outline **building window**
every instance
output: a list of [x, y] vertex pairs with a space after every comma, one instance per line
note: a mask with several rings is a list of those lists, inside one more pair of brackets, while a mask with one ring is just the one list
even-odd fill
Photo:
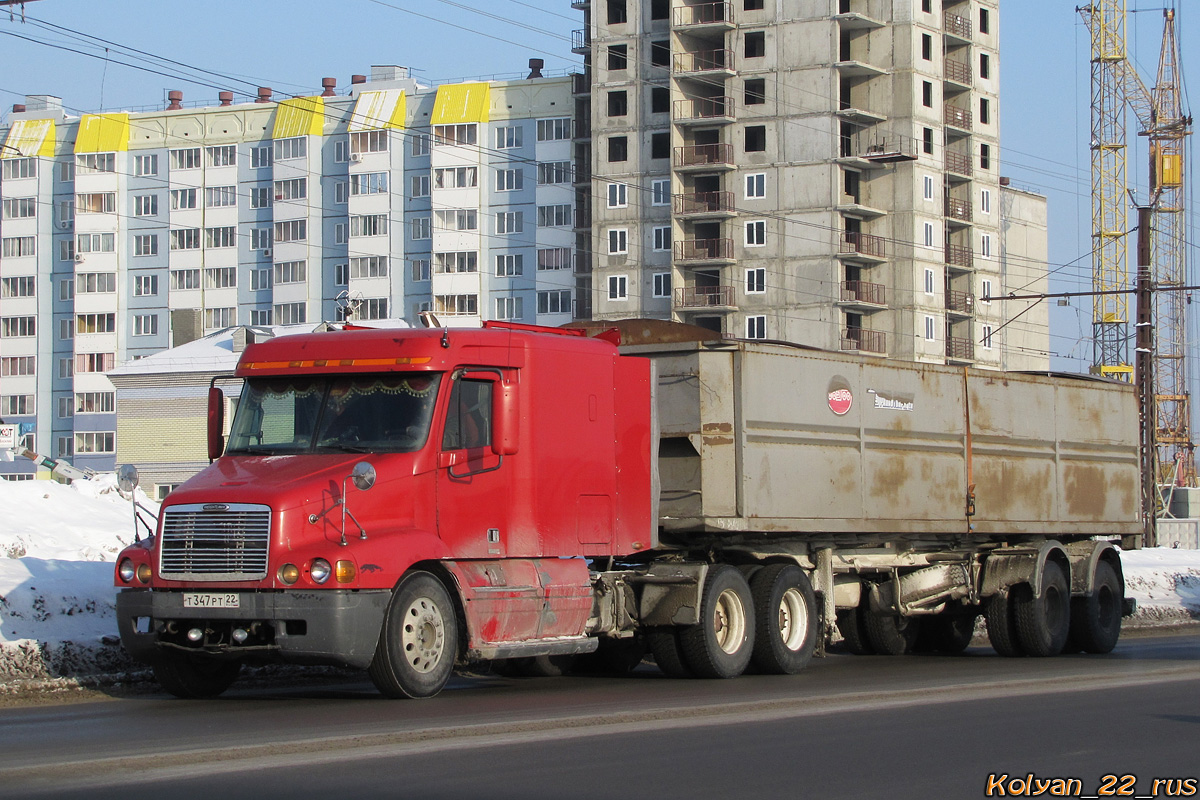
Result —
[[623, 162], [627, 160], [628, 154], [628, 138], [625, 136], [610, 136], [607, 141], [608, 149], [608, 162]]
[[428, 259], [414, 259], [411, 264], [412, 280], [416, 282], [422, 282], [431, 280], [431, 261]]
[[519, 320], [523, 318], [523, 298], [519, 297], [498, 297], [495, 303], [495, 318], [499, 320]]
[[[68, 341], [74, 339], [74, 318], [59, 319], [59, 327], [58, 338], [62, 341]], [[34, 318], [28, 318], [32, 320]]]
[[766, 126], [747, 126], [745, 129], [745, 152], [762, 152], [766, 150]]
[[[436, 212], [436, 217], [439, 228], [444, 230], [465, 231], [478, 230], [478, 212], [474, 209], [455, 209]], [[365, 233], [361, 235], [381, 235], [386, 232], [386, 225], [381, 233]], [[375, 218], [386, 221], [386, 215], [375, 215]]]
[[927, 222], [923, 224], [923, 243], [926, 248], [934, 248], [934, 224]]
[[932, 36], [928, 34], [921, 34], [921, 53], [922, 59], [927, 61], [932, 59], [932, 45], [933, 43]]
[[450, 125], [435, 125], [433, 132], [433, 143], [435, 147], [450, 146], [464, 146], [475, 145], [477, 141], [477, 125], [473, 123], [463, 123]]
[[[65, 379], [71, 378], [74, 374], [74, 359], [70, 357], [58, 358], [58, 378]], [[70, 416], [73, 410], [73, 406], [69, 398], [67, 405], [70, 410], [66, 416]], [[60, 417], [62, 415], [60, 410]]]
[[478, 253], [474, 251], [457, 251], [453, 252], [443, 252], [434, 254], [434, 267], [437, 274], [475, 273], [478, 271]]
[[523, 170], [516, 168], [511, 169], [498, 169], [496, 172], [496, 191], [517, 191], [523, 189]]
[[993, 283], [991, 279], [981, 279], [981, 295], [980, 302], [985, 305], [991, 305], [992, 289]]
[[607, 24], [612, 25], [627, 23], [627, 12], [625, 0], [607, 0]]
[[651, 147], [650, 157], [653, 159], [666, 159], [670, 157], [670, 133], [662, 132], [657, 133], [652, 133], [650, 137]]
[[668, 19], [669, 15], [670, 0], [650, 0], [650, 16], [651, 20], [663, 20]]
[[766, 243], [766, 220], [757, 220], [745, 223], [745, 242], [746, 246], [764, 246]]
[[307, 277], [307, 262], [303, 260], [295, 261], [281, 262], [273, 266], [273, 279], [275, 285], [294, 283], [302, 283], [306, 281]]
[[[371, 173], [361, 173], [350, 175], [349, 187], [351, 196], [378, 194], [386, 194], [388, 190], [388, 172], [373, 172]], [[470, 168], [474, 172], [475, 168]]]
[[110, 453], [115, 453], [115, 432], [84, 432], [75, 434], [74, 449], [75, 455]]
[[931, 82], [927, 81], [922, 81], [922, 105], [928, 108], [931, 108], [933, 104], [933, 86]]
[[201, 153], [200, 148], [191, 148], [173, 149], [169, 151], [170, 169], [177, 170], [200, 169], [201, 165]]
[[925, 269], [924, 271], [923, 284], [923, 288], [926, 295], [933, 295], [935, 292], [935, 275], [933, 269]]
[[766, 316], [758, 315], [760, 316], [751, 316], [746, 318], [746, 339], [766, 339]]
[[36, 335], [36, 316], [14, 316], [0, 318], [0, 338], [17, 338], [32, 337]]
[[430, 217], [416, 217], [410, 221], [411, 239], [415, 241], [431, 239], [432, 233], [432, 221]]
[[[36, 237], [32, 236], [25, 237], [7, 237], [0, 240], [0, 255], [7, 258], [34, 256], [36, 253]], [[111, 239], [112, 234], [103, 234]]]
[[992, 258], [992, 238], [990, 234], [982, 234], [980, 242], [980, 255], [984, 258]]
[[989, 10], [985, 8], [979, 8], [979, 34], [990, 34], [990, 17]]
[[342, 222], [334, 224], [334, 243], [339, 245], [348, 243], [348, 227], [347, 223]]
[[158, 275], [133, 275], [134, 289], [134, 296], [157, 296], [158, 292]]
[[922, 141], [922, 149], [925, 154], [933, 154], [933, 129], [926, 127], [923, 128]]
[[433, 187], [440, 189], [469, 188], [477, 186], [478, 180], [478, 172], [476, 167], [462, 167], [437, 168], [433, 172]]
[[37, 177], [37, 160], [33, 158], [12, 158], [0, 160], [2, 167], [0, 174], [4, 179], [16, 179]]
[[273, 162], [271, 146], [259, 146], [257, 147], [252, 147], [250, 151], [250, 162], [251, 168], [263, 168], [271, 166]]
[[656, 273], [652, 275], [652, 296], [655, 298], [669, 298], [671, 295], [671, 273]]
[[273, 142], [273, 159], [277, 161], [304, 158], [307, 152], [307, 141], [305, 137], [293, 137], [295, 138], [280, 139]]
[[[97, 233], [95, 234], [79, 234], [76, 238], [76, 253], [110, 253], [115, 251], [115, 233]], [[26, 255], [33, 255], [29, 251]], [[11, 255], [5, 251], [6, 256]]]
[[250, 203], [250, 209], [256, 209], [267, 208], [271, 206], [272, 202], [272, 187], [251, 187], [249, 191]]
[[428, 156], [430, 151], [431, 143], [431, 134], [415, 133], [411, 135], [411, 155], [417, 157]]
[[302, 219], [298, 220], [291, 220], [276, 222], [273, 227], [273, 241], [278, 243], [302, 241], [306, 241], [307, 237], [307, 220]]
[[540, 119], [536, 123], [537, 142], [569, 140], [572, 135], [571, 119], [567, 117]]
[[607, 49], [607, 70], [626, 70], [628, 62], [628, 49], [627, 45], [622, 44], [620, 45], [610, 45]]
[[134, 240], [135, 247], [134, 252], [134, 256], [153, 256], [158, 254], [158, 239], [157, 235], [151, 234], [146, 235], [135, 235]]
[[200, 249], [200, 229], [196, 228], [184, 229], [171, 230], [169, 233], [169, 249], [173, 251], [180, 250]]
[[34, 297], [36, 292], [36, 280], [34, 276], [23, 276], [0, 279], [0, 298]]
[[979, 77], [982, 79], [990, 79], [990, 56], [985, 53], [981, 53], [979, 59]]
[[929, 316], [924, 317], [924, 338], [928, 341], [934, 341], [936, 337], [936, 321], [935, 317]]
[[272, 311], [275, 322], [274, 324], [284, 325], [291, 324], [301, 324], [307, 322], [307, 315], [306, 304], [303, 302], [296, 302], [274, 305]]
[[934, 200], [934, 180], [932, 176], [925, 175], [927, 176], [923, 176], [923, 196], [925, 200]]
[[608, 300], [623, 300], [627, 299], [628, 276], [624, 275], [613, 275], [607, 277], [608, 293]]
[[991, 149], [989, 145], [985, 144], [981, 144], [980, 149], [980, 165], [981, 169], [986, 170], [990, 169], [991, 153]]
[[765, 79], [759, 78], [747, 79], [744, 82], [744, 101], [745, 105], [763, 104], [766, 100]]
[[74, 278], [59, 279], [59, 300], [66, 302], [74, 298], [75, 294], [74, 289]]
[[272, 230], [269, 228], [252, 228], [250, 231], [250, 248], [253, 250], [265, 250], [270, 248], [272, 243]]
[[523, 254], [502, 254], [496, 256], [496, 271], [495, 273], [497, 277], [514, 277], [523, 275]]
[[77, 314], [75, 320], [76, 334], [98, 334], [115, 332], [115, 314], [111, 313], [87, 314]]
[[197, 208], [197, 190], [193, 188], [191, 189], [176, 189], [170, 191], [171, 206], [172, 210], [178, 210], [193, 209]]
[[415, 198], [429, 197], [431, 189], [431, 180], [429, 175], [421, 174], [423, 175], [416, 175], [411, 177], [411, 188], [410, 197]]
[[986, 325], [982, 325], [982, 332], [981, 343], [983, 348], [988, 350], [992, 349], [993, 326], [985, 324]]
[[200, 288], [200, 269], [179, 269], [170, 271], [170, 290], [188, 290]]
[[158, 195], [140, 195], [134, 197], [134, 209], [135, 216], [153, 216], [157, 215], [158, 209]]
[[478, 313], [478, 296], [474, 294], [457, 294], [455, 295], [436, 295], [434, 299], [434, 312], [451, 316], [460, 315], [474, 315]]
[[219, 227], [205, 228], [205, 247], [210, 249], [223, 248], [231, 248], [237, 246], [237, 230], [236, 226], [223, 226]]
[[746, 294], [761, 294], [765, 293], [765, 268], [745, 269], [745, 290]]
[[571, 269], [571, 249], [567, 247], [556, 247], [554, 248], [542, 248], [537, 251], [537, 270], [542, 271]]
[[922, 12], [927, 13], [932, 13], [932, 0], [921, 0], [921, 8]]
[[523, 230], [523, 212], [517, 211], [511, 212], [500, 212], [496, 214], [495, 218], [497, 234], [504, 234], [521, 233]]
[[670, 45], [669, 40], [654, 40], [650, 42], [650, 65], [657, 67], [668, 67], [670, 64]]
[[523, 129], [517, 126], [503, 126], [496, 129], [496, 145], [497, 149], [512, 149], [522, 147]]
[[138, 176], [156, 176], [158, 173], [158, 158], [157, 154], [149, 154], [145, 155], [134, 155], [134, 174]]
[[[251, 290], [256, 291], [269, 290], [272, 286], [272, 279], [273, 267], [268, 267], [254, 269], [250, 270]], [[345, 285], [345, 280], [338, 281], [335, 274], [335, 284], [340, 285]]]
[[544, 314], [571, 313], [571, 290], [550, 290], [537, 292], [538, 314]]
[[106, 272], [90, 272], [88, 273], [79, 273], [76, 277], [76, 293], [81, 294], [101, 294], [116, 293], [116, 273]]
[[545, 162], [537, 164], [538, 172], [538, 185], [557, 185], [571, 182], [572, 169], [570, 161], [558, 161], [554, 162]]
[[744, 35], [744, 58], [760, 58], [765, 56], [765, 32], [760, 31], [748, 32]]
[[670, 94], [669, 89], [661, 87], [651, 87], [650, 91], [651, 109], [651, 113], [669, 113], [670, 107]]
[[607, 99], [608, 110], [607, 112], [609, 117], [622, 117], [628, 115], [628, 98], [627, 91], [622, 90], [608, 92]]
[[651, 181], [651, 204], [654, 206], [665, 206], [670, 204], [670, 190], [671, 184], [670, 179], [656, 179]]
[[237, 271], [236, 267], [218, 267], [204, 269], [204, 282], [205, 288], [210, 289], [232, 288], [237, 286]]
[[652, 228], [652, 250], [660, 252], [671, 250], [672, 230], [670, 226], [661, 226]]
[[115, 411], [115, 392], [83, 392], [75, 394], [75, 414], [106, 413], [111, 413]]
[[621, 183], [609, 183], [607, 187], [607, 208], [623, 208], [627, 207], [627, 193], [628, 185]]
[[74, 444], [74, 436], [61, 436], [57, 437], [57, 457], [62, 458], [74, 455], [73, 442]]
[[571, 225], [571, 204], [556, 204], [558, 205], [542, 206], [538, 206], [538, 227], [567, 227]]
[[745, 199], [758, 199], [765, 198], [765, 180], [766, 176], [762, 173], [745, 175]]
[[76, 194], [75, 199], [75, 210], [76, 214], [99, 213], [114, 213], [116, 209], [116, 193], [112, 192], [96, 193]]
[[205, 318], [204, 328], [208, 329], [218, 329], [230, 327], [236, 324], [236, 308], [232, 307], [224, 307], [220, 308], [206, 308], [204, 314]]
[[295, 178], [284, 180], [274, 181], [273, 186], [274, 201], [283, 201], [305, 199], [307, 196], [307, 178]]
[[0, 359], [0, 377], [19, 376], [26, 376], [36, 374], [36, 360], [34, 356], [23, 356], [21, 357], [7, 357]]
[[628, 229], [620, 228], [622, 229], [610, 229], [608, 232], [608, 254], [612, 255], [619, 254], [626, 254], [628, 251]]
[[115, 153], [86, 153], [76, 155], [75, 159], [77, 174], [115, 173]]
[[979, 107], [980, 111], [979, 115], [981, 124], [990, 124], [990, 101], [986, 98], [981, 98]]

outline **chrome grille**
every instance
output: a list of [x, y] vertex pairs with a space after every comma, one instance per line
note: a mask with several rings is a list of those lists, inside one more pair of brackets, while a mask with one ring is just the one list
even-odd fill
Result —
[[230, 504], [211, 503], [179, 505], [167, 508], [163, 517], [162, 540], [160, 544], [160, 574], [163, 578], [178, 580], [228, 581], [258, 580], [266, 577], [270, 536], [271, 511], [269, 506], [254, 504]]

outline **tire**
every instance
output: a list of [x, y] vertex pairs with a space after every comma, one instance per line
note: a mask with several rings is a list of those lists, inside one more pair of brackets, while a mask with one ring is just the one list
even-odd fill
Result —
[[972, 612], [955, 611], [931, 616], [922, 620], [919, 639], [917, 644], [918, 650], [948, 654], [960, 654], [969, 646], [973, 636], [977, 614]]
[[988, 598], [985, 605], [985, 620], [989, 639], [993, 648], [999, 655], [1007, 657], [1018, 657], [1024, 655], [1017, 634], [1014, 612], [1013, 593], [1029, 589], [1026, 585], [1011, 586], [1006, 592], [1000, 592]]
[[1026, 654], [1035, 657], [1044, 657], [1056, 655], [1062, 652], [1069, 632], [1070, 616], [1070, 587], [1066, 574], [1058, 563], [1047, 560], [1043, 567], [1041, 579], [1041, 597], [1034, 598], [1032, 591], [1018, 593], [1014, 610], [1017, 629], [1017, 638]]
[[662, 628], [649, 631], [645, 637], [648, 646], [659, 669], [666, 675], [673, 678], [688, 678], [693, 677], [693, 673], [684, 661], [677, 635], [674, 628]]
[[601, 638], [597, 650], [593, 653], [577, 658], [577, 665], [582, 663], [584, 667], [578, 667], [597, 674], [612, 675], [627, 675], [640, 665], [647, 653], [646, 643], [640, 638], [615, 639], [606, 637]]
[[696, 676], [707, 678], [732, 678], [744, 672], [750, 661], [754, 648], [755, 634], [753, 598], [747, 581], [735, 567], [719, 564], [709, 569], [701, 597], [700, 622], [682, 629], [679, 634], [680, 651], [686, 664]]
[[526, 677], [561, 677], [571, 672], [575, 656], [569, 655], [541, 655], [529, 657], [523, 660], [520, 668]]
[[889, 613], [873, 613], [866, 610], [864, 617], [866, 636], [875, 652], [882, 655], [903, 655], [912, 652], [920, 630], [920, 620], [914, 617], [906, 617]]
[[837, 612], [837, 624], [844, 640], [844, 645], [849, 653], [856, 655], [872, 655], [876, 653], [867, 636], [864, 617], [866, 612], [864, 605], [851, 609], [842, 609]]
[[199, 699], [215, 697], [221, 694], [233, 684], [241, 669], [241, 662], [209, 658], [182, 653], [161, 655], [152, 665], [154, 676], [164, 690], [180, 699]]
[[772, 564], [756, 572], [749, 583], [755, 612], [755, 641], [752, 654], [752, 662], [759, 671], [768, 674], [797, 674], [808, 664], [812, 657], [818, 630], [818, 617], [815, 598], [809, 579], [797, 565]]
[[1093, 591], [1089, 596], [1071, 599], [1070, 642], [1085, 652], [1096, 654], [1108, 653], [1113, 650], [1120, 636], [1124, 592], [1122, 583], [1115, 569], [1109, 562], [1101, 560], [1097, 563], [1093, 581]]
[[443, 584], [429, 572], [413, 572], [403, 578], [394, 593], [386, 613], [375, 655], [368, 669], [369, 676], [381, 693], [390, 698], [425, 698], [434, 696], [442, 690], [452, 673], [458, 646], [458, 627], [453, 603]]

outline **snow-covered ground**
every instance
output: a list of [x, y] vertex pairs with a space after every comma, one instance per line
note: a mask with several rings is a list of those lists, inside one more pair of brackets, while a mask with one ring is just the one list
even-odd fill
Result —
[[[0, 691], [17, 682], [74, 679], [100, 673], [116, 673], [139, 668], [124, 657], [117, 638], [114, 611], [113, 563], [118, 552], [135, 538], [130, 499], [121, 496], [111, 475], [66, 485], [45, 481], [0, 483], [0, 579]], [[1152, 549], [1123, 554], [1128, 593], [1138, 601], [1139, 613], [1125, 624], [1131, 627], [1200, 621], [1200, 551]], [[139, 503], [157, 512], [157, 506], [139, 492]]]

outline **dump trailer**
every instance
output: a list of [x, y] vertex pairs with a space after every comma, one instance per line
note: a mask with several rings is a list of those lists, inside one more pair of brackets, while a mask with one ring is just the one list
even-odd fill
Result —
[[155, 534], [123, 550], [116, 563], [118, 626], [127, 652], [152, 666], [163, 688], [185, 698], [217, 695], [233, 683], [242, 664], [276, 661], [358, 667], [389, 697], [429, 697], [441, 691], [456, 665], [486, 661], [501, 673], [559, 671], [586, 659], [592, 669], [629, 670], [649, 651], [660, 669], [673, 676], [729, 678], [745, 671], [793, 674], [835, 642], [858, 654], [965, 650], [981, 614], [993, 647], [1002, 655], [1050, 656], [1067, 651], [1107, 652], [1115, 646], [1126, 605], [1118, 541], [1140, 538], [1137, 412], [1133, 388], [1106, 380], [897, 362], [772, 343], [712, 339], [710, 333], [646, 322], [597, 333], [496, 323], [476, 329], [339, 330], [278, 338], [246, 347], [235, 374], [244, 383], [226, 441], [223, 391], [214, 385], [209, 396], [209, 466], [165, 499]]

